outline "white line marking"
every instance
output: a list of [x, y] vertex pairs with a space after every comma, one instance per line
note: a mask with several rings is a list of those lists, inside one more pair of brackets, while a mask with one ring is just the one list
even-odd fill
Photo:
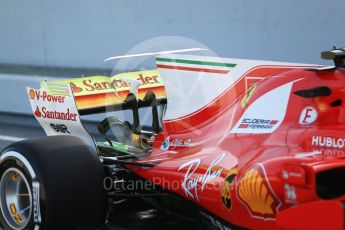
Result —
[[27, 138], [23, 138], [12, 136], [0, 135], [0, 140], [10, 141], [14, 142], [21, 141]]

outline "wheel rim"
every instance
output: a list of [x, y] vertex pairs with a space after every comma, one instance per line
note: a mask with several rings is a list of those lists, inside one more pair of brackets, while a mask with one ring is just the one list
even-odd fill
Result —
[[8, 168], [5, 172], [1, 178], [0, 183], [0, 204], [1, 210], [3, 217], [6, 222], [11, 228], [15, 230], [19, 230], [23, 229], [27, 226], [30, 221], [33, 207], [32, 204], [32, 195], [29, 183], [25, 176], [19, 169], [15, 168]]

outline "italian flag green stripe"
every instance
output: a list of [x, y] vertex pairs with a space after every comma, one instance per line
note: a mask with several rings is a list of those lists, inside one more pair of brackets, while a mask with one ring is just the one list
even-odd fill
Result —
[[188, 64], [203, 65], [212, 66], [227, 67], [232, 68], [236, 66], [236, 64], [228, 63], [214, 62], [204, 61], [190, 60], [178, 59], [160, 58], [159, 59], [157, 56], [156, 61], [164, 62], [181, 63]]

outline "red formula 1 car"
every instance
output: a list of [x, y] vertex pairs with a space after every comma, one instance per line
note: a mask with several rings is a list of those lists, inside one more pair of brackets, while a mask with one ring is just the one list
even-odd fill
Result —
[[[335, 60], [335, 67], [287, 63], [271, 62], [171, 54], [163, 54], [156, 57], [157, 70], [151, 70], [119, 74], [110, 78], [102, 76], [75, 78], [59, 81], [43, 82], [40, 89], [27, 88], [34, 115], [48, 136], [15, 143], [4, 149], [0, 157], [0, 196], [1, 212], [0, 221], [4, 229], [75, 229], [81, 226], [109, 222], [112, 216], [126, 216], [126, 202], [134, 201], [134, 211], [144, 204], [183, 218], [204, 228], [227, 229], [344, 229], [345, 169], [345, 109], [343, 101], [345, 97], [345, 49], [335, 49], [322, 53], [322, 58]], [[99, 135], [90, 137], [94, 130], [85, 130], [79, 116], [94, 114], [99, 120], [101, 113], [104, 117], [97, 127]]]

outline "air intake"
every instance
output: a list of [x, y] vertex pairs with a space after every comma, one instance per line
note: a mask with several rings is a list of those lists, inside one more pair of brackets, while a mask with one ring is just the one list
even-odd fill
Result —
[[335, 168], [320, 172], [319, 171], [316, 175], [316, 191], [319, 198], [324, 199], [334, 199], [340, 196], [345, 194], [345, 167], [338, 167], [340, 168]]
[[340, 68], [345, 68], [345, 48], [338, 48], [334, 47], [333, 50], [327, 51], [325, 51], [321, 52], [321, 58], [327, 60], [333, 60], [335, 65], [335, 67]]

